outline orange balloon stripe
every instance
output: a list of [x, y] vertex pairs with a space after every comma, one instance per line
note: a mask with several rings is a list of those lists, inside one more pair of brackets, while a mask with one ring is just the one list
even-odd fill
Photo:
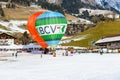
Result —
[[41, 11], [39, 12], [34, 13], [31, 17], [30, 15], [30, 19], [29, 17], [27, 25], [28, 27], [28, 29], [30, 33], [31, 34], [33, 39], [38, 42], [38, 44], [43, 48], [41, 49], [46, 49], [44, 48], [48, 47], [48, 45], [42, 38], [37, 31], [35, 26], [35, 22], [37, 17], [47, 11]]

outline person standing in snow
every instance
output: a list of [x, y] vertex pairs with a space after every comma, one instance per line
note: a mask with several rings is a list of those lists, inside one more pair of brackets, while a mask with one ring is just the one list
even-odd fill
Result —
[[14, 56], [14, 53], [12, 53], [12, 56]]
[[18, 50], [15, 55], [16, 59], [18, 55]]
[[104, 54], [103, 53], [103, 48], [100, 48], [100, 55]]

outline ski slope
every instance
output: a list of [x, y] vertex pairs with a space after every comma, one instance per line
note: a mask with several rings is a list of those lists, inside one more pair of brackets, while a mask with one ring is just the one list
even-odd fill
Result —
[[8, 59], [8, 61], [0, 61], [0, 79], [3, 80], [120, 80], [120, 75], [119, 77], [120, 71], [120, 54], [106, 54], [100, 55], [95, 53], [91, 54], [86, 54], [86, 53], [84, 54], [77, 55], [71, 56], [65, 56], [57, 55], [57, 57], [53, 57], [50, 55], [43, 55], [43, 58], [40, 58], [40, 55], [36, 54], [37, 55], [33, 55], [27, 56], [29, 55], [21, 56], [16, 57], [18, 58], [12, 57], [4, 57]]

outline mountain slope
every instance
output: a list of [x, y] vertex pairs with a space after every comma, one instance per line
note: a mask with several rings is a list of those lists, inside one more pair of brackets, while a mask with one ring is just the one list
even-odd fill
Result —
[[21, 7], [23, 6], [13, 9], [11, 8], [12, 9], [7, 8], [3, 8], [5, 14], [5, 18], [8, 20], [26, 20], [30, 17], [29, 16], [38, 11], [43, 10], [43, 9], [39, 7], [35, 8], [31, 7]]
[[78, 13], [78, 11], [77, 10], [81, 8], [98, 9], [100, 9], [105, 10], [103, 9], [107, 10], [110, 10], [116, 12], [120, 14], [120, 0], [63, 0], [62, 7], [65, 9], [69, 12], [74, 13]]
[[95, 0], [97, 4], [98, 4], [104, 7], [105, 8], [112, 10], [115, 10], [119, 12], [120, 14], [120, 0]]
[[[84, 3], [87, 3], [92, 5], [94, 4], [94, 5], [96, 4], [99, 5], [105, 9], [108, 9], [108, 10], [115, 11], [115, 12], [120, 13], [120, 0], [86, 0], [84, 1], [84, 0], [82, 0]], [[86, 1], [86, 2], [85, 2]]]
[[[110, 22], [102, 23], [102, 22], [98, 24], [97, 25], [97, 26], [86, 31], [71, 38], [72, 40], [72, 42], [64, 44], [62, 45], [66, 45], [79, 46], [83, 47], [92, 46], [91, 42], [92, 43], [94, 41], [96, 41], [103, 37], [116, 34], [120, 34], [120, 25], [119, 27], [120, 23], [120, 22], [116, 22], [118, 21], [114, 22]], [[74, 42], [74, 38], [82, 38], [82, 39], [75, 41]]]
[[98, 9], [105, 9], [101, 7], [100, 6], [93, 2], [91, 2], [92, 0], [91, 1], [87, 0], [83, 1], [85, 0], [63, 0], [63, 3], [61, 5], [64, 9], [70, 13], [80, 14], [79, 13], [78, 9], [79, 10], [81, 8], [85, 8]]
[[[36, 12], [43, 10], [46, 10], [38, 7], [37, 8], [29, 7], [22, 7], [21, 5], [21, 7], [13, 9], [12, 8], [8, 9], [9, 8], [3, 8], [6, 16], [4, 18], [0, 18], [0, 26], [1, 24], [0, 29], [0, 33], [5, 32], [6, 33], [10, 32], [8, 33], [17, 33], [15, 32], [21, 33], [25, 33], [23, 32], [27, 31], [27, 27], [26, 24], [27, 26], [27, 21], [30, 16], [31, 15]], [[73, 16], [69, 14], [65, 14], [67, 20], [80, 20], [80, 19]]]

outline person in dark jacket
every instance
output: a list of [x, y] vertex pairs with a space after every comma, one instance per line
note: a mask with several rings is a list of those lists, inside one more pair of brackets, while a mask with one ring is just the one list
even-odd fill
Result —
[[16, 59], [18, 55], [18, 50], [15, 54]]
[[100, 55], [104, 54], [103, 53], [103, 48], [100, 48]]

